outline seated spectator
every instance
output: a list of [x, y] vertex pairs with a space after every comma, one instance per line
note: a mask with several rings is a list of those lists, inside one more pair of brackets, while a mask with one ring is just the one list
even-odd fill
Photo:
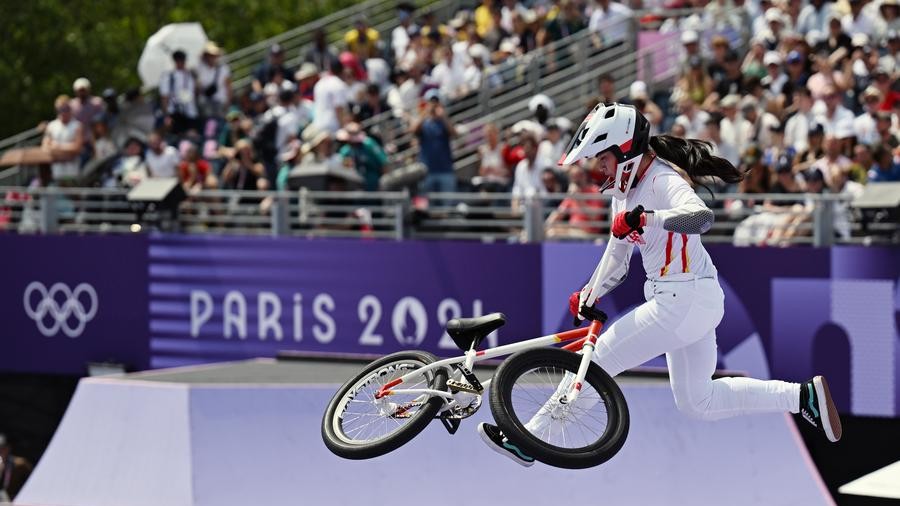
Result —
[[580, 10], [578, 5], [575, 0], [559, 0], [560, 13], [555, 17], [547, 22], [538, 35], [538, 44], [543, 47], [553, 42], [557, 41], [581, 31], [588, 27]]
[[234, 153], [224, 168], [222, 175], [222, 188], [226, 189], [247, 190], [265, 190], [269, 189], [269, 183], [265, 176], [265, 170], [263, 164], [257, 159], [251, 142], [246, 139], [242, 139], [237, 142]]
[[80, 158], [83, 148], [84, 134], [82, 133], [83, 125], [73, 117], [70, 97], [61, 94], [53, 103], [58, 117], [50, 122], [45, 129], [41, 146], [44, 150], [49, 151], [54, 161], [51, 165], [52, 180], [62, 185], [75, 185], [80, 174]]
[[709, 141], [713, 147], [713, 154], [724, 158], [737, 167], [740, 161], [740, 154], [736, 146], [732, 143], [722, 138], [721, 133], [720, 125], [724, 117], [721, 113], [711, 113], [705, 123], [705, 135], [701, 136], [701, 139]]
[[892, 126], [893, 124], [892, 114], [887, 111], [879, 111], [876, 115], [875, 119], [876, 121], [875, 127], [878, 138], [878, 143], [886, 147], [893, 149], [900, 147], [900, 138], [898, 135], [897, 129]]
[[548, 167], [541, 170], [541, 181], [543, 194], [541, 194], [544, 207], [554, 209], [559, 207], [564, 199], [559, 195], [564, 192], [565, 187], [559, 175], [554, 169]]
[[630, 21], [633, 15], [633, 11], [621, 3], [608, 0], [594, 0], [595, 5], [589, 21], [589, 27], [592, 32], [597, 35], [598, 46], [608, 47], [617, 45], [625, 41], [630, 32]]
[[741, 69], [740, 58], [736, 51], [731, 50], [726, 53], [723, 64], [724, 66], [724, 72], [720, 79], [715, 84], [715, 91], [719, 97], [724, 97], [730, 94], [735, 94], [742, 95], [745, 91], [743, 84], [743, 75]]
[[615, 89], [615, 80], [611, 74], [603, 74], [598, 79], [598, 89], [599, 93], [598, 98], [599, 103], [610, 104], [621, 101]]
[[734, 146], [740, 154], [750, 145], [753, 134], [753, 125], [741, 115], [738, 114], [738, 108], [740, 101], [740, 96], [731, 94], [724, 97], [721, 101], [721, 111], [723, 115], [723, 119], [720, 123], [720, 130], [723, 141]]
[[178, 165], [178, 171], [180, 180], [187, 194], [193, 194], [205, 189], [215, 189], [218, 185], [217, 181], [211, 170], [210, 164], [205, 160], [200, 157], [199, 150], [195, 144], [190, 144], [187, 149], [183, 160]]
[[811, 0], [808, 4], [802, 8], [797, 19], [796, 30], [805, 35], [812, 31], [816, 31], [820, 33], [825, 33], [828, 29], [829, 18], [832, 15], [834, 4], [823, 0]]
[[848, 130], [852, 132], [852, 126], [855, 118], [852, 112], [842, 105], [843, 98], [843, 94], [837, 91], [835, 87], [830, 85], [823, 88], [823, 93], [822, 102], [813, 108], [816, 113], [816, 120], [823, 125], [826, 134], [836, 135], [839, 131]]
[[433, 81], [439, 88], [442, 96], [450, 100], [457, 98], [465, 94], [469, 91], [466, 86], [465, 77], [465, 62], [460, 58], [449, 48], [441, 47], [435, 53], [435, 60], [437, 63], [430, 74]]
[[900, 163], [895, 161], [890, 149], [883, 145], [878, 145], [874, 148], [872, 156], [874, 162], [867, 174], [869, 183], [890, 182], [900, 182]]
[[698, 55], [693, 55], [688, 62], [688, 69], [682, 76], [676, 84], [676, 89], [680, 96], [684, 96], [690, 99], [698, 106], [702, 106], [708, 100], [712, 93], [713, 89], [713, 81], [706, 72], [703, 66], [703, 59]]
[[[511, 173], [503, 157], [504, 146], [501, 142], [499, 130], [494, 123], [489, 123], [484, 126], [485, 142], [479, 145], [478, 149], [479, 161], [478, 177], [473, 179], [473, 185], [481, 189], [504, 191], [508, 190], [511, 180]], [[477, 184], [474, 179], [478, 179]]]
[[105, 118], [101, 115], [93, 119], [91, 123], [93, 154], [93, 160], [101, 161], [111, 157], [117, 154], [118, 150], [114, 142], [110, 139], [108, 127]]
[[365, 133], [358, 123], [352, 122], [337, 132], [336, 139], [344, 144], [338, 151], [342, 158], [345, 166], [353, 168], [364, 178], [364, 187], [366, 191], [377, 191], [379, 187], [379, 181], [381, 177], [388, 170], [387, 156], [379, 144]]
[[391, 48], [394, 54], [394, 60], [399, 61], [403, 56], [406, 51], [410, 41], [409, 35], [409, 28], [414, 25], [413, 14], [415, 10], [415, 5], [405, 1], [400, 3], [396, 6], [399, 25], [392, 30], [391, 35]]
[[869, 145], [872, 145], [878, 142], [878, 134], [876, 128], [876, 117], [881, 99], [881, 92], [873, 86], [869, 86], [862, 93], [862, 101], [864, 112], [855, 118], [853, 122], [853, 128], [855, 136], [858, 142]]
[[675, 122], [683, 125], [686, 131], [686, 138], [698, 138], [704, 133], [709, 114], [698, 108], [691, 98], [687, 96], [680, 96], [677, 102], [680, 115], [676, 117]]
[[176, 169], [181, 160], [178, 152], [176, 148], [167, 144], [158, 132], [152, 132], [148, 138], [148, 147], [145, 153], [145, 160], [150, 177], [176, 177]]
[[376, 29], [369, 26], [369, 23], [364, 16], [358, 16], [352, 27], [344, 36], [344, 43], [347, 44], [347, 50], [359, 57], [360, 61], [364, 61], [368, 58], [372, 58], [378, 54], [378, 43], [381, 36]]
[[491, 29], [494, 28], [494, 24], [492, 12], [494, 10], [495, 0], [482, 0], [474, 12], [474, 19], [477, 35], [483, 39], [486, 38]]
[[835, 232], [840, 238], [845, 240], [850, 238], [851, 234], [851, 217], [850, 202], [862, 195], [864, 189], [863, 185], [850, 179], [851, 172], [849, 168], [835, 173], [829, 186], [830, 193], [846, 197], [846, 200], [842, 200], [834, 203], [833, 216], [834, 228]]
[[629, 88], [629, 99], [636, 109], [643, 114], [650, 124], [650, 136], [657, 135], [663, 120], [664, 116], [662, 111], [656, 103], [651, 100], [648, 93], [646, 84], [642, 81], [634, 81]]
[[381, 98], [380, 90], [377, 84], [371, 83], [366, 86], [365, 98], [363, 102], [353, 105], [351, 109], [353, 115], [354, 121], [361, 123], [373, 117], [390, 110], [386, 100]]
[[262, 93], [266, 85], [275, 79], [280, 86], [280, 80], [292, 80], [293, 72], [284, 64], [285, 58], [284, 51], [280, 44], [275, 43], [270, 48], [267, 60], [257, 66], [253, 73], [252, 90], [258, 93]]
[[122, 156], [114, 166], [112, 170], [113, 179], [103, 186], [117, 186], [127, 188], [132, 188], [150, 176], [149, 170], [144, 160], [145, 152], [145, 148], [141, 140], [135, 137], [131, 137], [126, 142], [124, 146]]
[[793, 105], [796, 111], [785, 121], [785, 128], [784, 141], [786, 146], [793, 147], [796, 152], [801, 152], [806, 150], [808, 146], [808, 134], [810, 127], [814, 120], [812, 109], [812, 98], [808, 89], [804, 88], [799, 88], [794, 91]]
[[[344, 82], [347, 86], [348, 103], [348, 107], [361, 102], [363, 100], [368, 78], [364, 65], [358, 58], [356, 54], [348, 51], [344, 51], [337, 56], [342, 66], [342, 77]], [[349, 117], [349, 108], [348, 110], [348, 119]]]
[[841, 153], [841, 141], [836, 136], [826, 133], [823, 146], [824, 151], [824, 155], [812, 164], [811, 170], [821, 172], [827, 186], [832, 186], [838, 174], [849, 170], [851, 165], [851, 160]]
[[204, 47], [201, 59], [196, 68], [197, 85], [200, 91], [198, 98], [200, 111], [203, 117], [217, 119], [221, 121], [232, 99], [231, 72], [229, 65], [221, 61], [222, 50], [214, 42], [209, 41]]
[[570, 165], [567, 170], [569, 178], [568, 196], [546, 220], [546, 238], [586, 238], [603, 232], [599, 224], [603, 217], [602, 214], [605, 207], [605, 202], [599, 199], [593, 200], [574, 199], [573, 196], [595, 195], [599, 196], [600, 188], [590, 182], [585, 170], [577, 165]]
[[298, 93], [303, 100], [312, 101], [314, 97], [314, 85], [318, 82], [319, 72], [318, 68], [312, 63], [304, 62], [295, 74], [294, 77], [298, 89]]
[[413, 121], [410, 131], [418, 139], [420, 150], [420, 160], [426, 166], [428, 173], [421, 187], [422, 192], [456, 192], [456, 177], [453, 166], [453, 159], [450, 141], [457, 133], [453, 124], [447, 116], [446, 111], [441, 102], [440, 92], [433, 89], [425, 93], [425, 106], [421, 116]]

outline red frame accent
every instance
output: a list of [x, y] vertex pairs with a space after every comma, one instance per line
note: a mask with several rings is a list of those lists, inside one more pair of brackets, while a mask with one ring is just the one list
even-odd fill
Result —
[[402, 383], [402, 378], [398, 378], [386, 384], [381, 388], [379, 390], [375, 395], [375, 399], [379, 399], [387, 395], [388, 390], [391, 388]]
[[562, 342], [571, 341], [576, 339], [578, 340], [561, 347], [565, 350], [575, 352], [581, 349], [586, 341], [589, 339], [594, 343], [599, 335], [600, 331], [603, 327], [603, 323], [599, 321], [592, 321], [589, 327], [575, 329], [557, 334], [555, 335]]

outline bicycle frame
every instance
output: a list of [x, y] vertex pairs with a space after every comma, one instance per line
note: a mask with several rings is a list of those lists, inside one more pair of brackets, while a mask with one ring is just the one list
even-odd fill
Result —
[[[524, 350], [567, 342], [562, 348], [574, 352], [580, 349], [582, 356], [577, 374], [569, 391], [559, 398], [559, 402], [563, 404], [574, 402], [579, 395], [598, 337], [603, 326], [602, 321], [594, 320], [586, 327], [531, 339], [480, 351], [470, 349], [461, 356], [440, 360], [404, 375], [385, 384], [375, 395], [375, 399], [381, 399], [399, 393], [408, 394], [413, 393], [440, 396], [447, 402], [454, 400], [454, 393], [431, 389], [395, 389], [395, 387], [424, 374], [442, 367], [450, 368], [455, 365], [462, 363], [467, 370], [471, 370], [474, 363]], [[487, 387], [491, 379], [482, 382], [482, 387]]]

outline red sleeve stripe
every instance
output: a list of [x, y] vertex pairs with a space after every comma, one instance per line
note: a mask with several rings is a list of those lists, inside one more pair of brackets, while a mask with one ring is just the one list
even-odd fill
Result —
[[687, 273], [689, 272], [689, 261], [687, 251], [687, 241], [688, 239], [687, 234], [681, 234], [682, 242], [681, 258], [682, 266], [682, 272]]

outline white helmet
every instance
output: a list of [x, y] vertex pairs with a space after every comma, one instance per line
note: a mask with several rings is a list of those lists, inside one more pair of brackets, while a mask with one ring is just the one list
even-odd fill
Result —
[[624, 200], [636, 177], [640, 162], [649, 145], [649, 121], [633, 106], [614, 103], [610, 105], [598, 104], [585, 118], [557, 165], [569, 165], [583, 159], [596, 157], [608, 151], [613, 153], [617, 160], [615, 180], [612, 182], [613, 196], [619, 200]]

